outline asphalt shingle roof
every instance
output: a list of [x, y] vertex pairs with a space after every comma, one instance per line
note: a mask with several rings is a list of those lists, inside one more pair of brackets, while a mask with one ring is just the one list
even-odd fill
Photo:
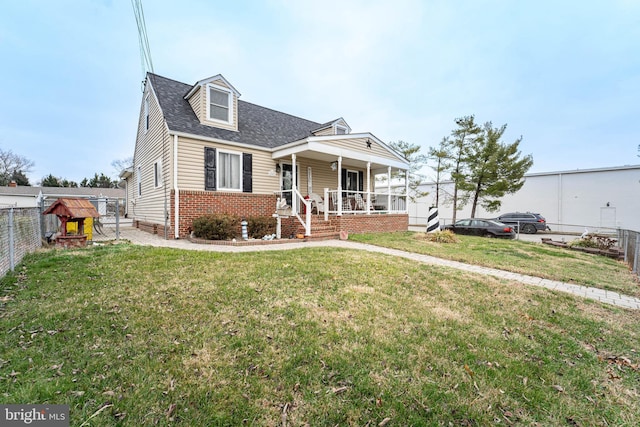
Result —
[[170, 130], [206, 137], [247, 144], [267, 148], [274, 148], [312, 135], [311, 131], [320, 128], [322, 124], [297, 117], [240, 100], [238, 100], [238, 132], [232, 131], [201, 124], [188, 101], [183, 98], [192, 89], [192, 85], [186, 84], [157, 75], [149, 73], [149, 77]]

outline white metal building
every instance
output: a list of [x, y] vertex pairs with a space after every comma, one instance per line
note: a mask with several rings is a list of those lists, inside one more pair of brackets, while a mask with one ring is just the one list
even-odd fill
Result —
[[[619, 228], [640, 231], [640, 165], [529, 174], [525, 175], [525, 184], [517, 193], [505, 196], [502, 200], [502, 208], [497, 212], [489, 213], [478, 206], [476, 218], [493, 218], [508, 212], [530, 212], [539, 213], [545, 217], [552, 231], [581, 232], [586, 228], [592, 231]], [[420, 190], [431, 193], [409, 204], [409, 222], [413, 225], [426, 225], [429, 208], [435, 201], [435, 184], [424, 184]], [[451, 194], [453, 187], [451, 181], [443, 184], [440, 198], [439, 214], [442, 224], [450, 223], [453, 216], [452, 206], [445, 193]], [[457, 219], [462, 219], [470, 216], [471, 205], [469, 204], [456, 214]]]

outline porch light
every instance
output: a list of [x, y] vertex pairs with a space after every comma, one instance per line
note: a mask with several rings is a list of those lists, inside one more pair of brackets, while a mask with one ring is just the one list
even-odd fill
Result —
[[280, 173], [281, 171], [281, 167], [280, 163], [277, 163], [275, 169], [276, 173]]
[[332, 171], [336, 171], [337, 169], [337, 161], [334, 161], [330, 164]]

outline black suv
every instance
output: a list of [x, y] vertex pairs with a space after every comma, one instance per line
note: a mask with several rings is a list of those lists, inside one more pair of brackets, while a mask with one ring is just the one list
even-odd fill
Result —
[[504, 214], [495, 219], [498, 221], [511, 226], [517, 231], [518, 229], [518, 224], [520, 227], [520, 232], [527, 234], [535, 234], [538, 230], [543, 231], [548, 228], [544, 217], [536, 213], [521, 213], [518, 212], [514, 213], [510, 213]]

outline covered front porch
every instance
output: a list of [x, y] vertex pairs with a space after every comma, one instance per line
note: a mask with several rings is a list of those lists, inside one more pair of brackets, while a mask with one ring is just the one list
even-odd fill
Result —
[[[277, 218], [295, 217], [304, 230], [304, 236], [312, 235], [312, 214], [318, 215], [326, 221], [333, 217], [353, 216], [392, 215], [408, 216], [408, 207], [407, 200], [408, 188], [407, 171], [409, 166], [407, 161], [371, 134], [314, 136], [285, 146], [273, 153], [273, 159], [277, 162], [276, 172], [280, 177], [280, 189], [277, 193], [278, 198], [276, 213]], [[398, 191], [398, 187], [391, 188], [392, 176], [405, 176], [405, 186]], [[385, 179], [387, 187], [382, 190], [375, 185], [376, 177]], [[347, 224], [354, 221], [342, 221]]]

